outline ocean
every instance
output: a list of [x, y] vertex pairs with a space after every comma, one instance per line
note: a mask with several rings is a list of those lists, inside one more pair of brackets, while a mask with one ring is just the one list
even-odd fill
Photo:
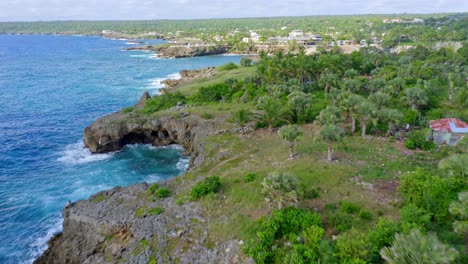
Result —
[[[92, 155], [83, 145], [82, 137], [84, 128], [100, 117], [134, 104], [145, 90], [156, 95], [163, 79], [177, 77], [180, 70], [222, 65], [228, 62], [239, 62], [241, 56], [214, 56], [174, 59], [163, 59], [155, 57], [153, 53], [141, 51], [124, 51], [133, 44], [124, 40], [115, 40], [85, 36], [21, 35], [0, 35], [0, 263], [30, 263], [47, 248], [47, 241], [56, 233], [61, 231], [61, 210], [68, 200], [75, 201], [86, 198], [99, 191], [141, 182], [154, 182], [179, 175], [187, 169], [189, 159], [183, 155], [182, 147], [174, 146], [158, 148], [146, 145], [131, 145], [116, 153]], [[164, 43], [160, 40], [145, 40], [149, 43]]]

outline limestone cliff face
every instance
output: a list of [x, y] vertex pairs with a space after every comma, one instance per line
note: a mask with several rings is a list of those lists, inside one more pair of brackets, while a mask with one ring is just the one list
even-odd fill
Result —
[[125, 114], [121, 111], [116, 113], [103, 117], [94, 122], [91, 126], [87, 127], [84, 132], [84, 141], [86, 146], [94, 153], [103, 153], [120, 150], [124, 146], [128, 144], [152, 144], [156, 146], [161, 146], [173, 144], [179, 144], [183, 146], [187, 153], [191, 158], [190, 167], [198, 166], [203, 162], [202, 147], [200, 143], [200, 139], [206, 136], [211, 129], [211, 123], [200, 121], [199, 118], [188, 116], [180, 118], [175, 118], [171, 116], [167, 116], [155, 119], [139, 114]]
[[[49, 248], [34, 263], [39, 264], [51, 264], [74, 263], [81, 264], [142, 263], [241, 263], [239, 255], [240, 246], [238, 241], [231, 240], [218, 243], [215, 248], [207, 246], [208, 235], [204, 228], [209, 219], [204, 218], [199, 207], [196, 203], [188, 202], [182, 205], [177, 205], [172, 197], [153, 200], [145, 194], [148, 187], [147, 183], [143, 183], [123, 188], [117, 187], [111, 190], [98, 193], [87, 200], [76, 202], [63, 209], [63, 232], [49, 241]], [[176, 183], [173, 179], [159, 184], [165, 186], [177, 193]], [[163, 212], [158, 215], [150, 215], [147, 210], [155, 207], [162, 208]], [[135, 213], [144, 208], [141, 214]]]
[[[63, 232], [49, 240], [49, 248], [34, 262], [40, 264], [77, 263], [192, 263], [246, 263], [252, 260], [242, 258], [241, 245], [238, 240], [220, 241], [213, 241], [208, 234], [206, 223], [219, 220], [207, 218], [198, 204], [184, 199], [183, 204], [175, 202], [174, 197], [186, 196], [187, 190], [193, 183], [187, 182], [182, 178], [174, 178], [158, 183], [161, 187], [167, 187], [171, 193], [170, 197], [162, 199], [148, 194], [148, 184], [144, 183], [122, 188], [118, 187], [94, 195], [88, 200], [79, 201], [63, 208]], [[137, 112], [127, 113], [120, 111], [101, 118], [85, 129], [84, 134], [85, 145], [94, 153], [101, 153], [119, 150], [127, 144], [142, 143], [157, 145], [166, 145], [174, 143], [182, 145], [191, 159], [190, 168], [197, 168], [204, 160], [203, 141], [216, 125], [212, 122], [193, 117], [187, 114], [177, 117], [167, 116], [156, 118], [143, 115]], [[159, 214], [149, 213], [151, 208], [160, 208], [163, 212]], [[150, 97], [146, 94], [140, 99], [135, 108]]]

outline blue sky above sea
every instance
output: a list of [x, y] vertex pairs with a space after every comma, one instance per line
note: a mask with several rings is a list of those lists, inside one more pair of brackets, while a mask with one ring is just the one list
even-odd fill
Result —
[[213, 18], [252, 17], [283, 16], [330, 15], [360, 14], [424, 13], [464, 12], [468, 12], [468, 1], [452, 0], [332, 0], [325, 1], [311, 0], [238, 0], [234, 1], [228, 0], [168, 0], [164, 1], [156, 0], [83, 0], [79, 1], [73, 0], [1, 0], [0, 5], [0, 21], [26, 21], [49, 20], [132, 20], [155, 19], [190, 19]]

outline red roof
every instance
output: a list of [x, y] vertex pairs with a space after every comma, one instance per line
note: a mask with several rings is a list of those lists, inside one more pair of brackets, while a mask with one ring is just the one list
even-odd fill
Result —
[[429, 122], [430, 127], [434, 130], [438, 132], [448, 132], [467, 133], [468, 131], [468, 123], [465, 122], [461, 120], [454, 118], [444, 118], [435, 120]]

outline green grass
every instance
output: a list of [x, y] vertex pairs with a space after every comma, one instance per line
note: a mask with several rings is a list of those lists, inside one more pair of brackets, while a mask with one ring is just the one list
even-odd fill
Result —
[[189, 95], [193, 95], [200, 87], [207, 86], [218, 83], [221, 83], [227, 80], [232, 78], [237, 79], [241, 79], [248, 76], [254, 76], [256, 69], [256, 67], [239, 67], [241, 68], [231, 70], [223, 71], [217, 71], [214, 75], [208, 78], [197, 79], [188, 84], [186, 84], [178, 88], [177, 91], [179, 91], [183, 94], [187, 96]]
[[99, 195], [94, 197], [91, 201], [95, 203], [98, 203], [106, 200], [109, 199], [109, 196], [107, 196], [103, 194], [99, 194]]

